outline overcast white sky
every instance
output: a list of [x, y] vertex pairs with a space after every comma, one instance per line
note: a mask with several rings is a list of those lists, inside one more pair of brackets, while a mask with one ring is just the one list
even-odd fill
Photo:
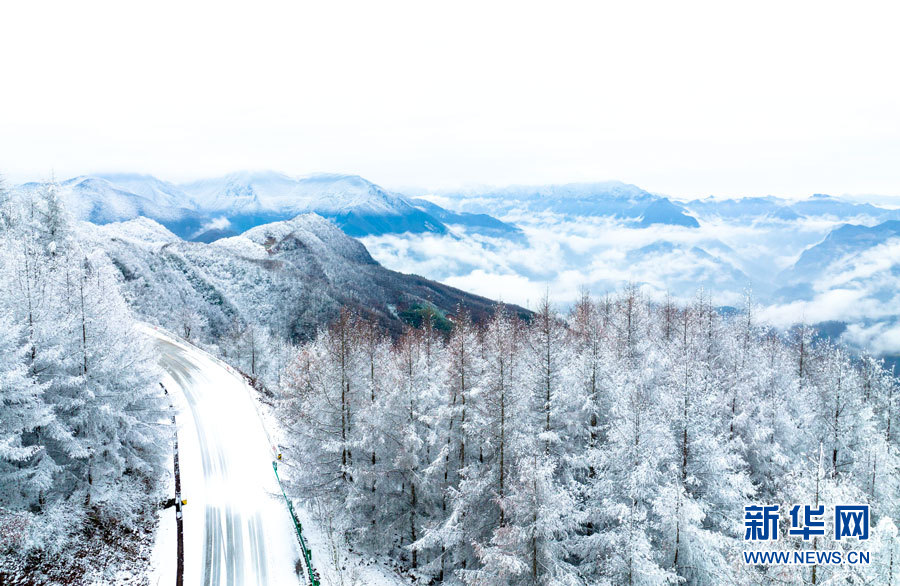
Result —
[[344, 2], [33, 2], [3, 2], [0, 12], [0, 170], [11, 180], [99, 171], [139, 171], [178, 181], [243, 169], [271, 168], [294, 174], [328, 171], [357, 173], [388, 187], [418, 186], [435, 189], [480, 184], [538, 183], [617, 179], [676, 196], [771, 194], [798, 196], [815, 192], [900, 194], [900, 40], [896, 2], [594, 2], [590, 3]]

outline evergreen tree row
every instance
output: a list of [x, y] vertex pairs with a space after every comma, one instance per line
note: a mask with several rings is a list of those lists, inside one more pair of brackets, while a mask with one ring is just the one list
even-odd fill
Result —
[[[615, 297], [581, 299], [567, 317], [557, 315], [547, 300], [528, 322], [500, 311], [489, 323], [474, 325], [461, 310], [448, 338], [435, 333], [428, 321], [394, 341], [348, 312], [301, 349], [284, 374], [282, 415], [295, 465], [294, 495], [315, 502], [337, 534], [359, 552], [399, 561], [404, 571], [424, 581], [452, 584], [719, 584], [897, 583], [895, 517], [898, 495], [897, 380], [872, 357], [853, 358], [841, 346], [815, 338], [808, 327], [783, 334], [756, 323], [751, 302], [741, 314], [722, 316], [702, 294], [689, 306], [649, 302], [633, 286]], [[788, 535], [788, 523], [781, 521], [779, 541], [766, 547], [784, 549], [865, 549], [872, 552], [869, 566], [756, 567], [744, 565], [739, 552], [756, 547], [744, 541], [744, 505], [779, 504], [786, 518], [792, 504], [871, 504], [871, 539], [834, 542], [830, 534], [807, 541]]]

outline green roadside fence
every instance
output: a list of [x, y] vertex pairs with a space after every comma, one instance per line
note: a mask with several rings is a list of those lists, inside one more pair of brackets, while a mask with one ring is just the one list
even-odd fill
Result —
[[291, 501], [287, 496], [279, 476], [277, 462], [273, 460], [272, 465], [281, 490], [291, 516], [304, 558], [306, 569], [307, 569], [309, 582], [311, 586], [320, 586], [320, 582], [318, 576], [313, 568], [311, 559], [313, 554], [307, 545], [302, 532], [302, 525], [297, 518]]

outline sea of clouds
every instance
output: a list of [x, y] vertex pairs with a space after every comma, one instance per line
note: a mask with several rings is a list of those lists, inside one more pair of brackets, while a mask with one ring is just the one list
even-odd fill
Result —
[[[830, 231], [849, 220], [834, 218], [805, 218], [795, 221], [762, 219], [746, 222], [705, 217], [699, 228], [663, 225], [638, 228], [625, 221], [608, 217], [573, 217], [554, 213], [513, 210], [500, 218], [521, 228], [526, 237], [519, 240], [484, 236], [453, 225], [451, 234], [394, 234], [362, 238], [374, 258], [391, 269], [416, 273], [477, 294], [533, 308], [546, 292], [563, 312], [586, 290], [598, 296], [615, 291], [630, 283], [638, 284], [646, 295], [659, 300], [667, 296], [688, 302], [701, 291], [720, 306], [743, 307], [749, 291], [759, 308], [757, 314], [770, 324], [784, 328], [797, 323], [847, 322], [843, 335], [847, 342], [880, 353], [900, 353], [900, 326], [895, 322], [900, 304], [900, 239], [889, 240], [858, 255], [831, 259], [808, 285], [807, 294], [795, 297], [781, 288], [784, 272], [790, 269], [804, 250], [822, 241]], [[870, 218], [854, 218], [851, 222], [872, 225]]]

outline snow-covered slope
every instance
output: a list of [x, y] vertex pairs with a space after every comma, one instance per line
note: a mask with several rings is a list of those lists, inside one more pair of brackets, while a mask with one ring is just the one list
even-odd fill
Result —
[[91, 234], [95, 238], [99, 237], [124, 239], [136, 242], [141, 242], [149, 244], [165, 244], [182, 241], [179, 237], [157, 221], [143, 217], [139, 217], [132, 220], [101, 225], [85, 222], [80, 225], [80, 231], [84, 234]]
[[[148, 175], [122, 173], [76, 177], [60, 183], [60, 191], [68, 207], [78, 219], [101, 223], [122, 221], [144, 216], [158, 221], [185, 239], [207, 242], [235, 235], [259, 225], [290, 219], [301, 213], [315, 213], [329, 219], [350, 235], [359, 236], [401, 233], [448, 234], [448, 229], [441, 217], [446, 216], [451, 222], [492, 231], [492, 235], [520, 237], [516, 229], [493, 218], [459, 215], [432, 204], [427, 208], [355, 175], [321, 174], [298, 178], [271, 171], [250, 172], [246, 171], [210, 179], [205, 179], [179, 186]], [[17, 187], [24, 190], [37, 189], [41, 184], [29, 183]]]
[[646, 208], [641, 216], [640, 223], [641, 227], [646, 227], [655, 224], [677, 225], [689, 227], [700, 227], [696, 219], [686, 214], [684, 208], [674, 204], [666, 198], [662, 198], [655, 201]]
[[90, 176], [80, 176], [60, 183], [60, 192], [69, 210], [79, 218], [100, 223], [128, 219], [141, 215], [160, 220], [169, 220], [180, 219], [192, 213], [187, 202], [180, 204], [169, 198], [155, 196], [148, 197], [129, 191], [124, 187], [105, 178]]
[[446, 233], [446, 227], [436, 218], [410, 204], [406, 198], [389, 192], [357, 175], [323, 174], [297, 178], [271, 171], [236, 173], [213, 179], [207, 179], [183, 185], [183, 189], [196, 199], [198, 208], [211, 213], [221, 214], [243, 228], [259, 224], [258, 219], [282, 219], [306, 212], [313, 212], [333, 220], [347, 233], [356, 236], [361, 235], [406, 232]]
[[[823, 241], [805, 250], [794, 265], [780, 275], [780, 280], [789, 285], [813, 282], [829, 274], [829, 269], [842, 266], [843, 270], [856, 266], [862, 267], [867, 265], [860, 260], [865, 254], [870, 262], [879, 256], [871, 252], [880, 248], [886, 250], [888, 245], [895, 244], [900, 237], [900, 221], [892, 220], [871, 227], [852, 224], [845, 224], [831, 231]], [[896, 259], [893, 254], [882, 254], [880, 258], [884, 262], [879, 273], [882, 278], [900, 272], [900, 267], [895, 266]]]
[[310, 336], [318, 325], [330, 321], [343, 305], [354, 308], [398, 332], [403, 325], [397, 311], [427, 304], [453, 314], [461, 304], [478, 319], [493, 312], [494, 302], [423, 278], [389, 271], [374, 261], [361, 243], [342, 232], [332, 223], [312, 213], [289, 220], [255, 228], [242, 235], [207, 244], [176, 239], [161, 226], [146, 218], [101, 226], [82, 225], [83, 238], [108, 253], [135, 308], [148, 319], [176, 331], [188, 320], [217, 337], [239, 323], [266, 323], [274, 333], [286, 337]]
[[350, 209], [373, 214], [394, 214], [406, 205], [405, 200], [358, 176], [349, 175], [325, 174], [296, 178], [272, 171], [249, 172], [244, 171], [217, 178], [201, 180], [183, 185], [183, 189], [196, 197], [199, 206], [210, 211], [257, 211], [261, 210], [293, 212], [321, 211], [339, 213]]
[[[122, 176], [122, 182], [111, 180], [116, 177], [106, 178], [98, 176], [79, 176], [59, 183], [58, 192], [68, 211], [75, 219], [101, 224], [129, 220], [140, 217], [153, 218], [180, 236], [189, 237], [201, 230], [209, 220], [204, 214], [192, 208], [191, 202], [180, 197], [177, 191], [167, 192], [164, 184], [148, 176]], [[19, 191], [37, 190], [42, 186], [37, 183], [27, 183], [17, 187]]]
[[136, 194], [153, 202], [160, 207], [196, 209], [196, 204], [186, 192], [174, 184], [146, 174], [122, 173], [112, 173], [110, 174], [99, 174], [95, 176], [115, 185], [126, 189], [131, 193]]
[[367, 264], [376, 264], [363, 245], [357, 240], [349, 238], [326, 220], [317, 214], [304, 214], [289, 220], [262, 225], [247, 231], [241, 237], [263, 246], [272, 253], [285, 250], [285, 242], [289, 237], [303, 243], [303, 247], [314, 255], [324, 258], [335, 254], [349, 262]]

